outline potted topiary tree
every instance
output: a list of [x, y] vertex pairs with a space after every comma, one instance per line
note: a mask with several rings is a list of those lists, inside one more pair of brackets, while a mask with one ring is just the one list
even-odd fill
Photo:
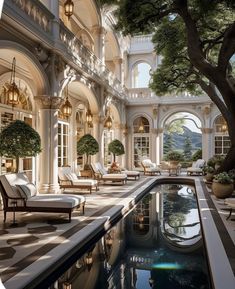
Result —
[[40, 135], [29, 125], [24, 122], [19, 120], [16, 120], [10, 124], [5, 128], [4, 128], [0, 134], [0, 155], [8, 158], [12, 158], [16, 160], [16, 172], [19, 172], [19, 160], [20, 158], [36, 156], [37, 154], [41, 152], [41, 142]]
[[119, 166], [116, 162], [116, 156], [122, 155], [125, 154], [124, 146], [123, 146], [122, 142], [117, 139], [114, 139], [113, 141], [109, 143], [108, 147], [108, 151], [113, 154], [113, 162], [111, 166], [114, 170], [114, 168], [118, 168]]
[[99, 150], [99, 145], [95, 138], [91, 135], [89, 134], [85, 134], [85, 135], [81, 137], [79, 141], [77, 143], [77, 151], [78, 155], [86, 155], [86, 162], [84, 166], [84, 170], [91, 170], [89, 162], [89, 156], [91, 155], [95, 155]]
[[212, 190], [214, 194], [217, 198], [227, 198], [231, 196], [233, 192], [233, 180], [229, 175], [227, 172], [223, 172], [214, 176], [213, 182], [212, 185]]

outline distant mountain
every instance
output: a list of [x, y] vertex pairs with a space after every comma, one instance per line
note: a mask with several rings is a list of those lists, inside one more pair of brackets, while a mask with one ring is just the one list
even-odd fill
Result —
[[[192, 145], [192, 150], [197, 150], [202, 148], [202, 134], [200, 133], [195, 132], [191, 131], [188, 127], [184, 126], [183, 127], [184, 132], [183, 134], [173, 133], [172, 135], [173, 145], [173, 149], [179, 150], [183, 150], [184, 146], [184, 142], [186, 137], [188, 137], [191, 139]], [[165, 132], [164, 135], [164, 144], [167, 138], [167, 134]]]

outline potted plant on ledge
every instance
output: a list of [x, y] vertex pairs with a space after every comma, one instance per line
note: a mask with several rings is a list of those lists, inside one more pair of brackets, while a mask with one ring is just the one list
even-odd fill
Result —
[[217, 198], [227, 198], [231, 196], [233, 192], [233, 181], [231, 177], [225, 171], [214, 176], [213, 182], [212, 185], [212, 190], [214, 194]]
[[118, 139], [114, 139], [113, 141], [109, 143], [108, 147], [108, 151], [112, 153], [113, 155], [113, 162], [111, 166], [112, 169], [117, 169], [119, 168], [119, 164], [116, 161], [116, 156], [123, 155], [125, 152], [123, 144]]

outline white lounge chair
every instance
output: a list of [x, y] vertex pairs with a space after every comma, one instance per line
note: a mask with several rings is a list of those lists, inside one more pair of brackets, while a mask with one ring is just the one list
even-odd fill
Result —
[[150, 159], [145, 159], [143, 160], [142, 160], [141, 164], [144, 169], [144, 175], [153, 175], [157, 174], [161, 175], [161, 169], [155, 164], [157, 163], [153, 163]]
[[193, 162], [192, 167], [187, 168], [187, 175], [202, 175], [203, 173], [203, 167], [205, 164], [205, 160], [201, 159], [196, 160], [198, 161]]
[[3, 200], [4, 222], [6, 221], [7, 212], [36, 212], [59, 213], [67, 213], [69, 216], [69, 223], [71, 220], [71, 215], [72, 211], [78, 208], [81, 208], [84, 215], [85, 202], [86, 200], [84, 196], [68, 194], [39, 194], [35, 186], [31, 182], [30, 184], [27, 176], [23, 173], [18, 173], [16, 174], [9, 174], [0, 176], [0, 190]]
[[140, 172], [132, 170], [128, 170], [124, 169], [126, 170], [121, 170], [121, 174], [122, 173], [127, 175], [127, 179], [134, 179], [136, 180], [140, 178]]
[[102, 182], [108, 181], [117, 182], [121, 182], [124, 184], [126, 183], [127, 179], [127, 175], [124, 173], [111, 173], [109, 174], [102, 165], [98, 162], [94, 163], [92, 163], [91, 166], [93, 170], [93, 172], [97, 179], [104, 181]]
[[62, 189], [66, 189], [70, 188], [74, 189], [78, 188], [79, 189], [88, 189], [92, 194], [92, 189], [98, 190], [98, 182], [97, 180], [89, 179], [82, 179], [78, 178], [76, 174], [72, 172], [71, 168], [69, 167], [59, 167], [58, 171], [60, 188]]

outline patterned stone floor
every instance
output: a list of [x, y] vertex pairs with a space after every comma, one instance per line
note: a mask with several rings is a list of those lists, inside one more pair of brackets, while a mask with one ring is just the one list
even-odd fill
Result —
[[[125, 207], [125, 199], [127, 205], [130, 200], [127, 199], [137, 191], [141, 192], [149, 186], [155, 178], [142, 176], [140, 180], [134, 181], [129, 181], [124, 185], [101, 185], [99, 191], [91, 194], [83, 192], [86, 197], [85, 215], [81, 215], [79, 211], [73, 212], [71, 224], [67, 222], [68, 218], [66, 214], [44, 213], [16, 213], [17, 226], [12, 226], [12, 222], [13, 218], [12, 213], [8, 213], [6, 225], [2, 222], [3, 216], [2, 210], [0, 214], [0, 276], [6, 288], [12, 289], [25, 288], [26, 284], [32, 280], [34, 272], [38, 274], [40, 270], [40, 264], [39, 260], [43, 259], [52, 264], [55, 257], [51, 251], [66, 243], [69, 239], [87, 226], [92, 224], [98, 219], [100, 222], [93, 227], [94, 232], [97, 226], [105, 222], [111, 216], [102, 216], [102, 214], [116, 207], [121, 206]], [[38, 263], [38, 267], [36, 271], [27, 272], [23, 271], [34, 263]]]
[[[67, 222], [67, 215], [62, 214], [32, 213], [17, 213], [16, 217], [18, 226], [12, 227], [12, 213], [8, 214], [7, 224], [2, 224], [3, 215], [1, 210], [0, 215], [0, 276], [6, 288], [7, 289], [31, 288], [26, 285], [31, 282], [40, 272], [46, 266], [52, 266], [61, 255], [71, 250], [71, 247], [79, 243], [85, 242], [97, 229], [107, 223], [111, 216], [115, 214], [117, 210], [124, 209], [128, 210], [132, 201], [142, 192], [155, 181], [155, 177], [146, 177], [142, 176], [140, 180], [136, 181], [129, 181], [125, 186], [117, 185], [113, 186], [109, 185], [101, 185], [100, 190], [93, 194], [84, 193], [87, 200], [86, 204], [85, 215], [83, 216], [78, 212], [73, 212], [71, 224]], [[233, 251], [235, 240], [235, 217], [234, 213], [230, 220], [225, 220], [228, 213], [223, 203], [212, 196], [210, 191], [204, 188], [209, 197], [211, 204], [215, 209], [215, 217], [218, 224], [218, 230], [223, 238], [225, 246], [235, 269], [235, 250]], [[233, 247], [231, 247], [231, 239], [233, 243]]]

